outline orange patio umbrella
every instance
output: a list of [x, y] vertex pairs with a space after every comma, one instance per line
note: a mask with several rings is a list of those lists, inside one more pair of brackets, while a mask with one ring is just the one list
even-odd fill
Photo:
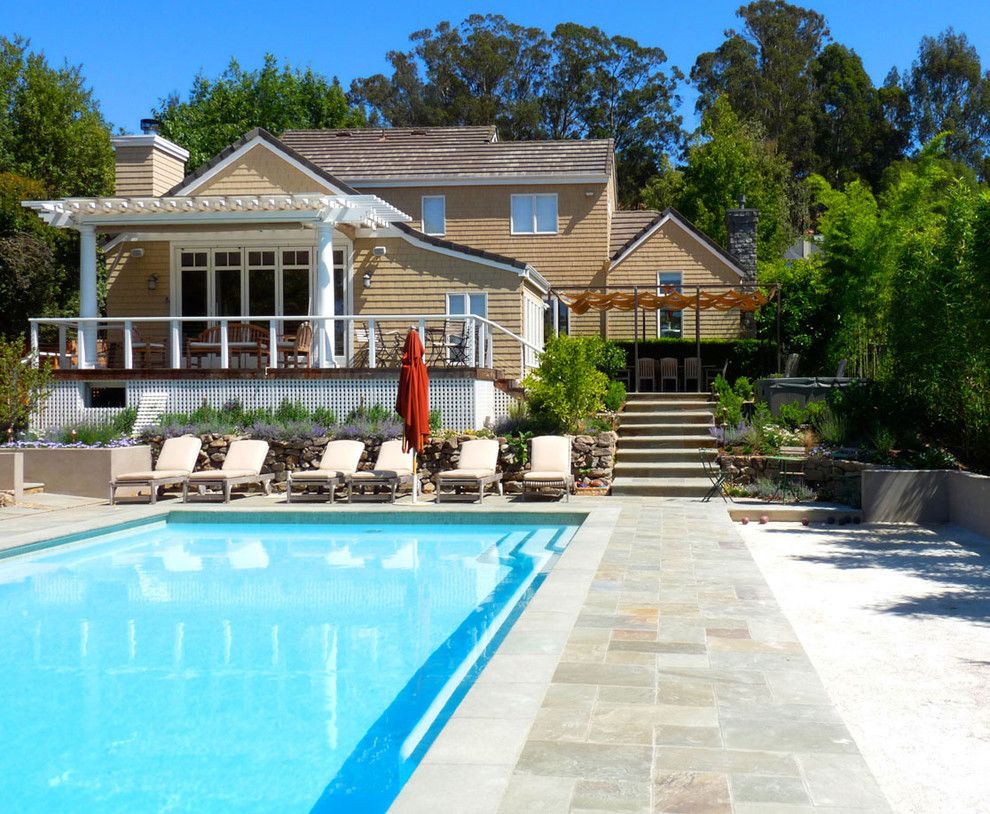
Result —
[[427, 369], [423, 360], [424, 348], [418, 332], [414, 329], [410, 329], [404, 344], [396, 405], [395, 410], [403, 420], [404, 451], [413, 450], [413, 499], [415, 503], [417, 494], [416, 455], [422, 451], [429, 436], [429, 382]]

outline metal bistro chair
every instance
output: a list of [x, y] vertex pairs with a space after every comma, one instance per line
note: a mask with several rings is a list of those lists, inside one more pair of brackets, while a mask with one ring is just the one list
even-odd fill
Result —
[[700, 391], [701, 385], [701, 359], [698, 357], [690, 357], [684, 359], [683, 382], [684, 390], [688, 392], [688, 381], [693, 380], [696, 390]]
[[650, 384], [650, 391], [653, 392], [657, 390], [656, 377], [656, 361], [651, 358], [640, 358], [637, 363], [636, 378], [635, 384], [638, 391], [643, 380], [648, 380]]
[[699, 448], [699, 455], [702, 468], [712, 485], [708, 491], [702, 499], [702, 502], [709, 502], [714, 495], [721, 496], [724, 502], [728, 502], [723, 487], [727, 479], [727, 473], [714, 463], [707, 453], [711, 452], [711, 449]]
[[717, 379], [720, 374], [723, 379], [726, 378], [729, 362], [727, 359], [723, 365], [720, 372], [716, 366], [705, 367], [705, 387], [706, 391], [710, 392], [716, 379]]
[[659, 388], [661, 392], [664, 391], [664, 383], [667, 381], [673, 381], [673, 391], [678, 391], [678, 362], [676, 358], [670, 357], [660, 358], [660, 375]]

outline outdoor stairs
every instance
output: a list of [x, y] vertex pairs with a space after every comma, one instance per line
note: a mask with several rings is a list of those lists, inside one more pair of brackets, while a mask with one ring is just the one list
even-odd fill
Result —
[[617, 455], [612, 490], [613, 495], [677, 497], [703, 497], [712, 485], [703, 471], [699, 449], [715, 448], [715, 441], [709, 430], [713, 423], [713, 404], [705, 393], [637, 393], [628, 395], [626, 404], [619, 416]]

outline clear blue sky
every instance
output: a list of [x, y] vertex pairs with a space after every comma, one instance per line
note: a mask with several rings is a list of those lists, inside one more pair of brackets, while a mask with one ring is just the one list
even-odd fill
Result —
[[[733, 12], [742, 4], [739, 0], [699, 0], [693, 3], [666, 3], [659, 0], [591, 3], [555, 0], [462, 4], [454, 0], [296, 3], [274, 0], [135, 2], [70, 3], [65, 0], [0, 0], [0, 34], [23, 34], [54, 63], [81, 64], [110, 123], [131, 133], [157, 100], [175, 90], [185, 94], [198, 70], [216, 76], [234, 55], [245, 67], [257, 66], [266, 50], [295, 65], [338, 76], [346, 89], [352, 78], [386, 70], [386, 51], [407, 49], [409, 33], [444, 20], [459, 21], [472, 12], [501, 13], [514, 22], [551, 29], [558, 22], [570, 20], [636, 38], [641, 44], [663, 47], [670, 61], [687, 73], [698, 53], [718, 46], [725, 29], [738, 24]], [[990, 2], [986, 0], [818, 0], [807, 4], [825, 15], [834, 39], [857, 50], [874, 81], [880, 84], [891, 66], [907, 67], [914, 58], [920, 38], [951, 26], [966, 33], [990, 68]], [[693, 124], [693, 95], [690, 88], [682, 88], [682, 115]]]

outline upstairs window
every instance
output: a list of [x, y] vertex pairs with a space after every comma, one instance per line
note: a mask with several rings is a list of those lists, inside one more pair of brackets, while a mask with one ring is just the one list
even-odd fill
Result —
[[511, 195], [511, 234], [556, 234], [558, 230], [558, 202], [556, 194]]
[[445, 234], [445, 196], [423, 196], [421, 201], [423, 230], [426, 234], [438, 236]]

